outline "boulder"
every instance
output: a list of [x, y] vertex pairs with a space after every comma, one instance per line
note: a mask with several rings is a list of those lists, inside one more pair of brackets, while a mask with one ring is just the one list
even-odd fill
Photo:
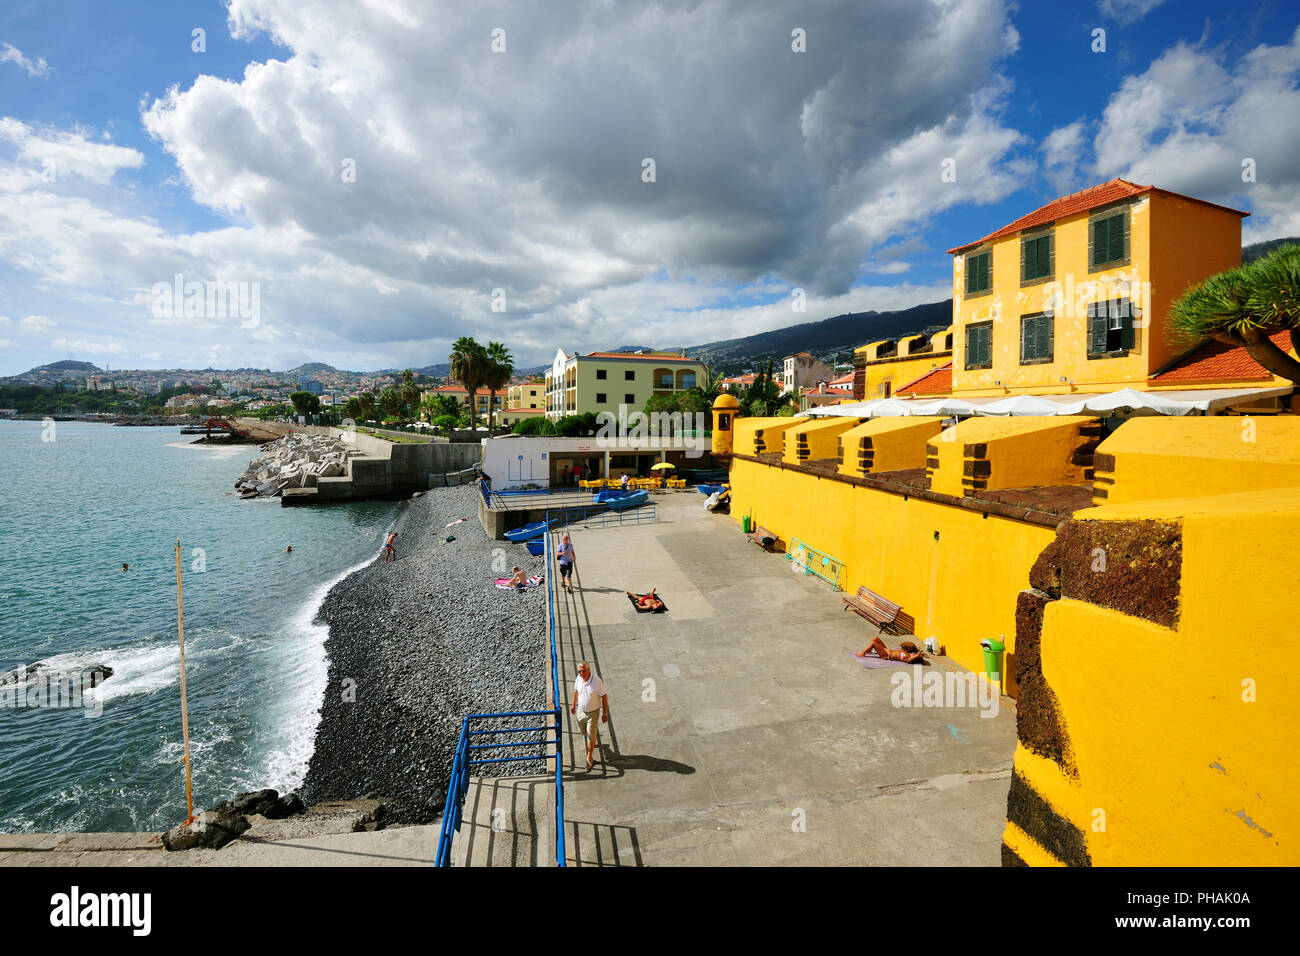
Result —
[[265, 815], [272, 819], [279, 819], [304, 813], [306, 809], [305, 805], [297, 794], [285, 794], [278, 799], [273, 810]]
[[232, 810], [214, 810], [202, 812], [191, 824], [179, 824], [162, 835], [163, 846], [170, 851], [179, 851], [197, 848], [219, 849], [232, 841], [249, 828], [250, 824], [244, 816]]
[[279, 797], [278, 791], [272, 789], [265, 789], [257, 791], [239, 794], [233, 799], [233, 810], [238, 813], [245, 814], [258, 814], [269, 817], [269, 812], [275, 808]]

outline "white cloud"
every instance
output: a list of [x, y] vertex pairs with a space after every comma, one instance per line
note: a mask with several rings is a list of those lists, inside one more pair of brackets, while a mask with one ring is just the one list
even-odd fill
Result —
[[[1081, 152], [1093, 183], [1118, 176], [1252, 211], [1253, 215], [1242, 224], [1246, 242], [1300, 233], [1300, 212], [1295, 201], [1300, 192], [1300, 155], [1294, 147], [1300, 140], [1300, 28], [1283, 45], [1259, 45], [1232, 64], [1221, 52], [1180, 43], [1164, 52], [1143, 73], [1125, 77], [1095, 124], [1074, 124], [1054, 130], [1044, 142], [1052, 175], [1051, 156], [1061, 157], [1080, 136], [1092, 150]], [[1243, 161], [1253, 160], [1256, 182], [1243, 182]]]
[[0, 63], [12, 62], [16, 64], [27, 72], [29, 76], [40, 77], [47, 77], [50, 71], [47, 62], [42, 58], [33, 61], [27, 57], [18, 49], [6, 42], [0, 49]]
[[[106, 183], [120, 170], [138, 168], [143, 165], [144, 158], [140, 151], [110, 144], [92, 142], [80, 131], [60, 131], [35, 127], [11, 117], [1, 117], [0, 122], [0, 140], [7, 140], [17, 147], [17, 159], [36, 165], [45, 177], [42, 182], [51, 183], [68, 174], [83, 177], [98, 183]], [[25, 185], [35, 185], [29, 178]]]
[[52, 344], [55, 349], [73, 354], [98, 356], [111, 355], [125, 355], [127, 350], [123, 343], [117, 340], [109, 340], [85, 338], [56, 338]]
[[1044, 172], [1058, 194], [1067, 194], [1081, 187], [1079, 166], [1085, 153], [1084, 142], [1085, 123], [1081, 120], [1053, 130], [1043, 141], [1040, 148], [1043, 155]]
[[[1030, 167], [1016, 155], [1024, 141], [1002, 119], [1009, 91], [998, 67], [1020, 44], [1003, 0], [888, 0], [871, 6], [752, 5], [735, 0], [638, 8], [604, 5], [570, 9], [509, 4], [358, 4], [349, 0], [231, 0], [228, 21], [236, 35], [272, 34], [292, 52], [284, 59], [251, 64], [238, 80], [202, 76], [143, 105], [143, 127], [172, 158], [191, 197], [227, 218], [231, 226], [179, 235], [130, 209], [112, 176], [143, 161], [138, 153], [65, 133], [102, 195], [71, 195], [43, 186], [28, 168], [0, 163], [0, 187], [13, 182], [0, 211], [0, 255], [44, 286], [95, 290], [112, 306], [112, 330], [139, 355], [161, 334], [174, 354], [206, 355], [211, 343], [232, 347], [239, 362], [296, 352], [335, 357], [351, 367], [445, 361], [449, 343], [463, 333], [508, 341], [524, 365], [547, 360], [556, 348], [702, 343], [757, 323], [792, 324], [787, 304], [736, 307], [735, 286], [805, 287], [811, 296], [805, 322], [851, 309], [912, 306], [931, 293], [914, 286], [858, 287], [864, 274], [899, 274], [907, 261], [877, 262], [877, 250], [906, 248], [933, 216], [962, 203], [993, 203], [1020, 187]], [[163, 320], [151, 315], [149, 289], [179, 272], [191, 279], [259, 282], [262, 317], [255, 330], [217, 319]], [[35, 162], [62, 135], [9, 120], [21, 163]], [[508, 53], [489, 52], [490, 30], [506, 27]], [[807, 29], [809, 53], [790, 51], [792, 26]], [[655, 158], [657, 182], [642, 182], [642, 158]], [[497, 287], [507, 294], [507, 312], [490, 308]], [[945, 159], [956, 162], [956, 181], [940, 176]], [[355, 161], [356, 182], [343, 181], [346, 162]]]
[[1153, 10], [1162, 4], [1165, 0], [1100, 0], [1099, 5], [1100, 12], [1105, 16], [1115, 20], [1121, 25], [1126, 26], [1137, 22], [1143, 19]]

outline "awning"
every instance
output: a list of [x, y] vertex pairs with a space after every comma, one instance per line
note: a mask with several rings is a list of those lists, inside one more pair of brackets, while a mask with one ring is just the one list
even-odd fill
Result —
[[1158, 414], [1181, 416], [1196, 412], [1204, 413], [1291, 393], [1293, 386], [1265, 388], [1211, 389], [1144, 391], [1126, 388], [1114, 392], [918, 399], [888, 398], [809, 409], [806, 414], [811, 417], [842, 416], [866, 418], [876, 417], [923, 416], [1033, 416], [1098, 414], [1122, 409], [1151, 411]]

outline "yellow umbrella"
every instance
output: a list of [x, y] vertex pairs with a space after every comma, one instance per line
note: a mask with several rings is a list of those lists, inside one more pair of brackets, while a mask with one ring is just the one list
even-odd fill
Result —
[[651, 470], [671, 469], [676, 467], [674, 464], [666, 462], [661, 462], [652, 466]]

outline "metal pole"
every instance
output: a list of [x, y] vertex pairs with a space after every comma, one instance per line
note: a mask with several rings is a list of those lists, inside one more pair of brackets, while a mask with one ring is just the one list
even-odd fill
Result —
[[178, 539], [175, 552], [176, 566], [179, 646], [180, 652], [179, 659], [180, 689], [184, 751], [183, 759], [186, 775], [187, 825], [194, 820], [192, 790], [191, 755], [189, 734], [184, 639], [182, 586], [182, 556], [180, 539]]

